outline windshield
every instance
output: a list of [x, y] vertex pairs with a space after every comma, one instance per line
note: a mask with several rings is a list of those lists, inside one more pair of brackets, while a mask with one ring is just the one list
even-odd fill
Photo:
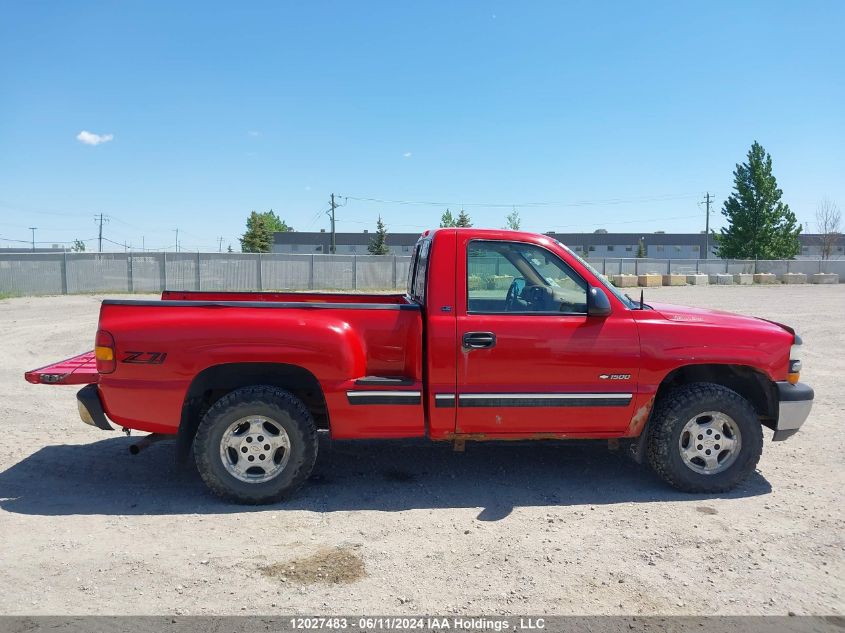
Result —
[[605, 288], [623, 303], [627, 307], [631, 309], [638, 308], [638, 304], [622, 293], [617, 288], [611, 284], [607, 278], [584, 259], [577, 254], [564, 244], [556, 240], [557, 243], [585, 267], [592, 272]]

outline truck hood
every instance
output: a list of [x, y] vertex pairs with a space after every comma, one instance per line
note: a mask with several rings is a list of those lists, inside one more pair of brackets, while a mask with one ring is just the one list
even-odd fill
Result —
[[786, 331], [794, 335], [794, 330], [786, 325], [760, 318], [741, 315], [725, 311], [710, 309], [658, 303], [650, 303], [649, 305], [660, 315], [670, 321], [709, 324], [748, 329], [753, 329], [759, 331]]

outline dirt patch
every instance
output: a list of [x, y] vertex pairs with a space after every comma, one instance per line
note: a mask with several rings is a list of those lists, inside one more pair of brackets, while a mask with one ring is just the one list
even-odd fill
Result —
[[350, 584], [362, 578], [366, 575], [363, 561], [359, 554], [351, 548], [335, 547], [337, 548], [325, 548], [310, 556], [268, 566], [260, 567], [261, 571], [266, 575], [284, 582], [290, 582], [301, 584], [325, 583], [330, 584]]
[[707, 506], [697, 506], [696, 509], [698, 512], [709, 515], [715, 515], [719, 513], [715, 508]]

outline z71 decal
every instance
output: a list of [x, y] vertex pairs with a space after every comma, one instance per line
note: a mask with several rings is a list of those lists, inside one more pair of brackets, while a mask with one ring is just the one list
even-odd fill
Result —
[[167, 354], [160, 352], [147, 352], [127, 351], [125, 357], [120, 362], [132, 364], [149, 364], [154, 365], [161, 364], [165, 361]]

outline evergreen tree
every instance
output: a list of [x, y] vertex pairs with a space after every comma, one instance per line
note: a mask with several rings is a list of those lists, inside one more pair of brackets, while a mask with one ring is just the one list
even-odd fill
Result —
[[369, 253], [375, 255], [385, 255], [389, 254], [389, 249], [386, 242], [387, 233], [386, 228], [380, 215], [377, 222], [377, 229], [374, 238], [369, 242], [368, 249]]
[[514, 208], [512, 212], [506, 216], [506, 228], [512, 230], [516, 231], [520, 230], [521, 224], [521, 219], [518, 210]]
[[447, 209], [441, 217], [440, 226], [442, 228], [446, 228], [455, 227], [456, 223], [449, 209]]
[[85, 252], [86, 246], [84, 242], [78, 239], [74, 239], [71, 249], [74, 252]]
[[233, 251], [232, 245], [230, 243], [227, 250], [228, 253], [232, 253]]
[[636, 255], [637, 258], [645, 258], [646, 256], [646, 249], [643, 241], [642, 239], [638, 241], [638, 245]]
[[792, 259], [799, 253], [801, 248], [798, 236], [802, 229], [790, 207], [781, 201], [782, 193], [772, 172], [772, 158], [756, 140], [748, 151], [746, 163], [737, 164], [734, 173], [734, 191], [725, 202], [722, 213], [728, 221], [728, 226], [721, 229], [721, 235], [716, 236], [718, 256], [724, 259]]
[[462, 209], [461, 210], [457, 219], [455, 222], [455, 227], [471, 227], [472, 225], [471, 220], [467, 213]]

